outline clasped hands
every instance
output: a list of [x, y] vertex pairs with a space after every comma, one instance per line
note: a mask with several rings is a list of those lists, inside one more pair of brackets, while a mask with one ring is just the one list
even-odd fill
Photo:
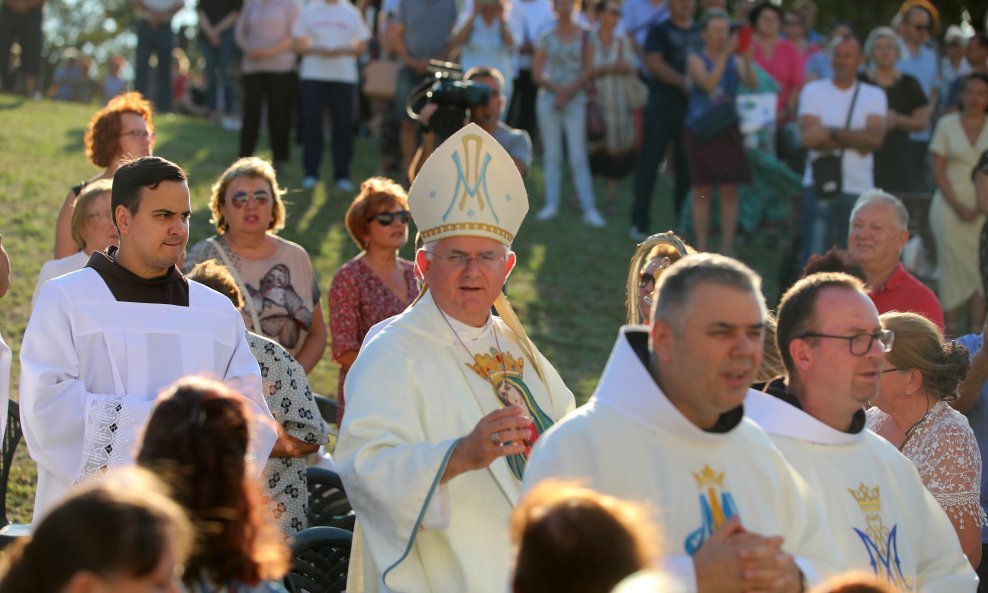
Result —
[[694, 555], [693, 560], [697, 577], [698, 593], [800, 593], [803, 587], [802, 576], [792, 556], [781, 550], [783, 538], [779, 536], [764, 536], [748, 531], [742, 527], [738, 517], [734, 517], [715, 531]]

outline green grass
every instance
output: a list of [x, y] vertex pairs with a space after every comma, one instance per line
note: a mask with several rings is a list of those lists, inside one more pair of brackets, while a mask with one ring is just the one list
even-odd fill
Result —
[[[624, 321], [624, 287], [626, 268], [635, 244], [628, 237], [627, 213], [630, 206], [630, 178], [622, 185], [616, 213], [604, 230], [582, 226], [566, 173], [563, 212], [557, 220], [541, 224], [530, 216], [519, 232], [515, 247], [520, 262], [509, 282], [510, 298], [531, 337], [560, 373], [581, 402], [590, 397], [608, 355], [618, 326]], [[0, 232], [12, 262], [12, 284], [9, 294], [0, 301], [0, 330], [15, 353], [10, 385], [15, 400], [19, 381], [19, 349], [29, 314], [31, 295], [40, 265], [52, 255], [54, 222], [60, 205], [69, 187], [98, 172], [85, 158], [82, 141], [85, 126], [95, 106], [29, 101], [0, 95]], [[311, 256], [325, 295], [335, 269], [358, 252], [343, 227], [344, 212], [352, 197], [320, 184], [314, 191], [301, 191], [300, 149], [293, 149], [293, 160], [279, 181], [288, 189], [289, 223], [281, 235], [304, 246]], [[237, 155], [237, 135], [198, 119], [170, 115], [156, 118], [157, 136], [155, 152], [180, 164], [189, 173], [194, 211], [190, 244], [212, 234], [207, 203], [211, 182]], [[12, 472], [8, 509], [13, 520], [29, 521], [33, 497], [34, 467], [22, 447]], [[765, 276], [768, 299], [774, 301], [779, 252], [761, 245], [742, 246], [741, 256]], [[355, 182], [375, 173], [377, 162], [376, 144], [360, 138], [352, 175]], [[314, 391], [335, 395], [338, 371], [327, 354], [309, 377]], [[668, 186], [661, 182], [656, 203], [656, 230], [673, 227]], [[541, 165], [537, 161], [527, 181], [530, 194], [530, 214], [541, 208], [543, 179]], [[412, 246], [406, 246], [401, 255], [412, 257]], [[323, 178], [330, 178], [328, 162], [323, 169]], [[262, 139], [262, 156], [270, 157]]]

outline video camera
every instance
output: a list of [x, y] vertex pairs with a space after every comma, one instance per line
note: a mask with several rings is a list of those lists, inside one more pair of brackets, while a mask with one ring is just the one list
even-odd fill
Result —
[[462, 127], [469, 116], [468, 109], [490, 102], [491, 89], [485, 85], [463, 80], [462, 68], [456, 63], [429, 60], [428, 72], [433, 76], [421, 84], [411, 93], [406, 106], [406, 111], [412, 119], [419, 120], [418, 113], [413, 107], [424, 97], [431, 103], [437, 105], [437, 109], [429, 119], [429, 128], [435, 132], [438, 143], [450, 136]]

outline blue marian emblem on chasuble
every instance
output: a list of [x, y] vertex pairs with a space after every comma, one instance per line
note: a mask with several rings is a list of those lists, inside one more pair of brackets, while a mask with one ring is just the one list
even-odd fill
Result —
[[857, 490], [848, 488], [848, 492], [853, 496], [865, 518], [866, 527], [863, 531], [856, 527], [851, 527], [860, 538], [869, 557], [869, 563], [876, 575], [886, 579], [904, 592], [914, 591], [914, 583], [903, 575], [900, 556], [897, 547], [897, 524], [893, 524], [891, 529], [885, 526], [881, 513], [880, 489], [877, 485], [871, 488], [862, 483]]
[[687, 535], [684, 544], [686, 552], [691, 555], [697, 552], [707, 538], [730, 519], [739, 513], [731, 494], [725, 490], [724, 477], [724, 472], [716, 472], [709, 465], [705, 465], [700, 472], [691, 472], [699, 491], [698, 499], [700, 508], [702, 525]]
[[461, 211], [465, 211], [469, 217], [475, 216], [476, 212], [473, 208], [467, 209], [469, 199], [476, 199], [476, 207], [481, 213], [488, 207], [495, 223], [500, 223], [500, 219], [491, 200], [487, 185], [487, 171], [493, 156], [483, 148], [484, 139], [478, 134], [469, 134], [462, 137], [462, 150], [457, 150], [452, 154], [451, 158], [455, 166], [457, 176], [456, 183], [450, 203], [442, 217], [444, 222], [448, 221], [449, 216], [455, 205]]

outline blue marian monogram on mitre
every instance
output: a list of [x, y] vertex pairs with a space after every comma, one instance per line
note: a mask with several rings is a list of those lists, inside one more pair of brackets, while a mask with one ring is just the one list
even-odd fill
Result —
[[[459, 211], [466, 211], [468, 200], [472, 198], [476, 200], [478, 210], [482, 212], [489, 207], [496, 224], [501, 222], [492, 202], [487, 187], [487, 170], [492, 158], [489, 152], [483, 149], [483, 138], [476, 134], [467, 134], [462, 139], [462, 150], [455, 151], [451, 157], [455, 165], [457, 176], [456, 183], [450, 204], [442, 217], [444, 222], [448, 220], [449, 215], [459, 200]], [[467, 211], [467, 215], [473, 217], [473, 209]]]

